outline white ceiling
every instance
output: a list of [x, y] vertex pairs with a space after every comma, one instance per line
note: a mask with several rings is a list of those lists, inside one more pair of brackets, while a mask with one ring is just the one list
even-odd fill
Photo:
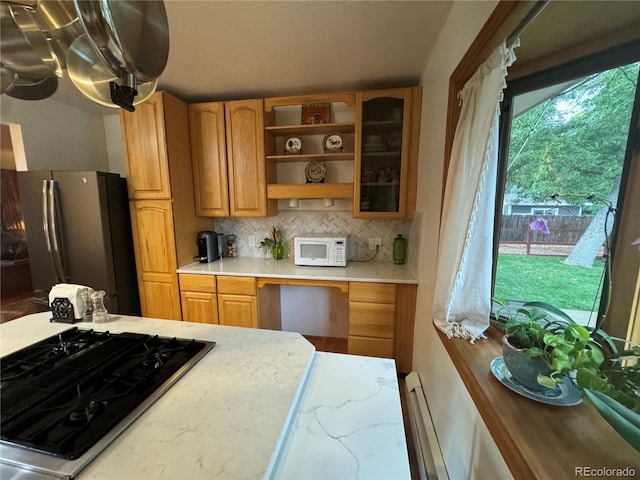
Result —
[[[276, 96], [413, 85], [418, 83], [429, 55], [451, 6], [449, 1], [220, 1], [165, 0], [170, 34], [170, 50], [167, 65], [159, 80], [158, 89], [168, 91], [188, 102]], [[105, 108], [83, 97], [65, 76], [52, 99], [98, 113], [115, 113], [114, 109]]]
[[[168, 91], [188, 102], [250, 98], [413, 85], [417, 84], [453, 2], [428, 0], [403, 1], [385, 0], [298, 0], [294, 1], [266, 0], [258, 1], [164, 0], [169, 24], [170, 50], [166, 67], [159, 79], [158, 89]], [[515, 51], [518, 60], [510, 70], [510, 75], [526, 72], [528, 67], [547, 60], [568, 61], [556, 55], [561, 51], [587, 50], [638, 38], [639, 1], [588, 0], [574, 1], [550, 1], [520, 37], [522, 45]], [[65, 75], [52, 99], [100, 114], [116, 114], [117, 108], [103, 107], [82, 96]]]

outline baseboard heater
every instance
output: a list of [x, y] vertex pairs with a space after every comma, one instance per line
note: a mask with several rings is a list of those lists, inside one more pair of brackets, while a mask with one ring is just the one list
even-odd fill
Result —
[[449, 480], [443, 457], [439, 445], [427, 402], [418, 373], [412, 372], [406, 376], [405, 381], [407, 392], [408, 408], [412, 432], [416, 453], [420, 479], [433, 480]]

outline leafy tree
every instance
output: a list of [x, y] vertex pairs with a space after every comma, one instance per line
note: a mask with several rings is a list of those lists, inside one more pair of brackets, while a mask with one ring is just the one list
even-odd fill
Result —
[[591, 267], [599, 249], [605, 239], [604, 228], [608, 200], [616, 205], [635, 92], [637, 86], [640, 63], [635, 63], [583, 78], [560, 94], [550, 98], [513, 119], [508, 161], [506, 191], [519, 197], [538, 201], [549, 200], [556, 194], [570, 203], [582, 205], [586, 214], [597, 213], [585, 233], [567, 259], [566, 263]]

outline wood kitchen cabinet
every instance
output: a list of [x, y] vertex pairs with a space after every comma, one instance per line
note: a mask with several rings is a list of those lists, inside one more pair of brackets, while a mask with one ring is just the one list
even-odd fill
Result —
[[199, 231], [211, 229], [211, 219], [196, 216], [194, 201], [188, 111], [187, 104], [164, 92], [156, 92], [146, 101], [136, 106], [135, 112], [120, 111], [120, 115], [123, 137], [134, 246], [142, 315], [148, 317], [181, 320], [181, 308], [176, 266], [191, 263], [196, 252], [196, 236]]
[[133, 238], [142, 314], [149, 317], [180, 320], [180, 304], [178, 296], [177, 281], [175, 273], [177, 267], [175, 254], [166, 253], [173, 251], [175, 243], [172, 209], [170, 200], [139, 200], [130, 202], [130, 209]]
[[396, 315], [396, 284], [371, 283], [349, 282], [349, 305], [348, 354], [355, 354], [390, 358], [394, 358], [395, 319]]
[[[300, 177], [300, 183], [291, 183], [274, 177], [267, 183], [267, 199], [353, 199], [352, 168], [346, 178], [337, 179], [337, 169], [334, 165], [347, 162], [352, 166], [354, 158], [353, 146], [355, 105], [355, 92], [339, 92], [334, 93], [268, 98], [264, 100], [265, 118], [275, 121], [265, 125], [265, 143], [267, 171], [279, 165], [295, 163], [307, 164], [312, 161], [327, 163], [327, 180], [319, 183], [304, 183], [305, 177]], [[330, 123], [320, 123], [310, 124], [302, 123], [300, 112], [304, 104], [328, 103], [334, 115], [336, 107], [341, 113], [340, 120], [330, 117]], [[337, 133], [344, 137], [344, 149], [339, 152], [325, 152], [322, 145], [323, 137]], [[293, 154], [284, 152], [284, 143], [292, 134], [304, 141], [302, 152]]]
[[218, 312], [216, 290], [216, 276], [206, 275], [179, 274], [181, 303], [182, 307], [182, 317], [184, 321], [203, 323], [218, 324]]
[[227, 159], [225, 133], [225, 108], [223, 102], [210, 102], [189, 105], [189, 117], [191, 142], [195, 204], [197, 215], [204, 216], [229, 216], [229, 197]]
[[156, 93], [146, 101], [136, 106], [136, 112], [128, 114], [121, 110], [121, 124], [125, 157], [131, 160], [126, 163], [128, 192], [130, 199], [171, 199], [171, 189], [169, 179], [169, 168], [164, 111], [164, 99], [162, 93]]
[[417, 184], [417, 170], [421, 104], [421, 87], [414, 87], [360, 92], [356, 93], [356, 132], [354, 186], [354, 218], [412, 218], [415, 211]]
[[263, 113], [263, 99], [254, 99], [223, 102], [210, 102], [190, 105], [189, 109], [195, 202], [197, 214], [204, 216], [261, 217], [275, 215], [277, 211], [277, 200], [267, 200], [267, 183], [275, 174], [275, 167], [265, 165], [265, 138], [264, 131], [265, 119], [273, 116]]
[[256, 279], [252, 277], [240, 277], [218, 276], [217, 279], [218, 303], [218, 308], [219, 324], [224, 325], [253, 328], [258, 328], [258, 323], [256, 289]]
[[390, 284], [349, 282], [349, 318], [348, 353], [360, 355], [394, 358], [399, 372], [407, 373], [412, 370], [413, 350], [413, 339], [417, 285], [413, 284]]
[[262, 217], [275, 215], [277, 211], [277, 200], [267, 200], [266, 186], [275, 178], [275, 167], [271, 166], [267, 169], [265, 162], [265, 138], [264, 134], [265, 116], [262, 99], [225, 101], [225, 119], [228, 168], [229, 212], [231, 216], [242, 217]]

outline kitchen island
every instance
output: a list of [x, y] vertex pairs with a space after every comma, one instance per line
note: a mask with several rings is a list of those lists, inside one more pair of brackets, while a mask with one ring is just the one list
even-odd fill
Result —
[[110, 322], [101, 324], [81, 323], [73, 325], [49, 322], [50, 312], [21, 317], [0, 326], [1, 354], [5, 355], [74, 326], [102, 331], [148, 333], [164, 336], [214, 341], [217, 345], [182, 377], [81, 472], [79, 478], [193, 479], [198, 478], [287, 478], [339, 476], [345, 478], [368, 477], [409, 478], [409, 470], [394, 362], [390, 360], [317, 353], [303, 337], [295, 333], [170, 321], [113, 315]]

